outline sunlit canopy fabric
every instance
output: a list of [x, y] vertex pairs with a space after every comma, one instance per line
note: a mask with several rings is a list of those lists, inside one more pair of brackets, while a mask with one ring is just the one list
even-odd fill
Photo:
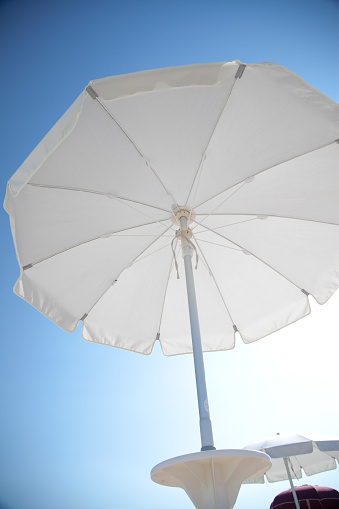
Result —
[[302, 476], [302, 471], [308, 476], [337, 468], [337, 462], [339, 462], [339, 438], [322, 435], [277, 434], [255, 443], [246, 446], [245, 449], [262, 451], [271, 457], [272, 465], [270, 469], [263, 475], [245, 481], [245, 483], [264, 483], [265, 476], [269, 482], [275, 482], [289, 479], [286, 469], [283, 458], [288, 458], [288, 463], [292, 479], [300, 479]]
[[147, 354], [151, 353], [155, 341], [159, 340], [166, 356], [192, 352], [183, 265], [178, 243], [174, 242], [180, 280], [177, 276], [171, 244], [178, 226], [173, 221], [173, 207], [193, 208], [191, 228], [199, 259], [195, 278], [203, 351], [233, 349], [237, 331], [247, 344], [298, 320], [310, 312], [308, 297], [309, 293], [321, 304], [327, 301], [339, 285], [339, 106], [293, 73], [276, 64], [264, 63], [245, 65], [235, 61], [153, 70], [92, 81], [11, 178], [7, 188], [5, 207], [9, 215], [21, 274], [13, 291], [67, 331], [73, 332], [81, 319], [83, 339]]

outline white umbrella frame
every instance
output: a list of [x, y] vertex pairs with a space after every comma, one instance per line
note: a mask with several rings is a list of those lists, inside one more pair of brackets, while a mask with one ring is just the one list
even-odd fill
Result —
[[[339, 125], [339, 106], [290, 72], [274, 64], [243, 64], [236, 61], [158, 70], [92, 81], [86, 89], [12, 177], [7, 188], [5, 207], [11, 217], [11, 225], [21, 272], [14, 291], [64, 329], [71, 333], [82, 320], [84, 339], [149, 354], [158, 338], [166, 355], [193, 352], [198, 399], [202, 452], [214, 451], [214, 445], [207, 395], [202, 352], [234, 348], [236, 332], [248, 344], [309, 314], [308, 294], [323, 304], [339, 286], [338, 241], [336, 236], [339, 224], [337, 164]], [[172, 218], [180, 227], [174, 238], [180, 239], [184, 263], [192, 342], [186, 340], [187, 329], [180, 335], [164, 311], [173, 265], [169, 244], [158, 244], [173, 227]], [[161, 252], [167, 246], [165, 265], [169, 273], [155, 299], [151, 291], [134, 305], [135, 320], [130, 320], [130, 309], [123, 315], [121, 307], [130, 299], [130, 291], [117, 298], [122, 288], [129, 288], [137, 263]], [[197, 290], [204, 301], [198, 317], [192, 266], [192, 236], [204, 263], [196, 278]], [[269, 292], [257, 292], [269, 272]], [[158, 314], [148, 327], [144, 325], [156, 305]], [[205, 284], [215, 292], [211, 304], [205, 294]], [[138, 286], [151, 287], [148, 281], [141, 278]], [[128, 236], [132, 230], [137, 232], [132, 244]], [[227, 297], [231, 294], [236, 302], [230, 307]], [[194, 217], [196, 224], [192, 231], [188, 225]], [[184, 304], [174, 308], [182, 315]], [[239, 264], [236, 271], [228, 257]], [[287, 241], [291, 249], [285, 256]], [[110, 330], [118, 323], [117, 331]]]
[[[280, 434], [279, 433], [261, 441], [247, 445], [244, 449], [264, 452], [271, 457], [272, 467], [264, 474], [246, 480], [245, 483], [263, 483], [265, 475], [269, 482], [277, 482], [286, 478], [281, 469], [281, 465], [278, 467], [277, 461], [282, 459], [291, 488], [294, 501], [297, 508], [300, 508], [292, 478], [292, 471], [295, 478], [298, 479], [302, 476], [301, 469], [303, 469], [307, 475], [310, 475], [337, 468], [336, 462], [339, 461], [339, 439], [334, 437], [323, 435]], [[299, 466], [300, 473], [293, 467], [292, 458], [294, 463]]]

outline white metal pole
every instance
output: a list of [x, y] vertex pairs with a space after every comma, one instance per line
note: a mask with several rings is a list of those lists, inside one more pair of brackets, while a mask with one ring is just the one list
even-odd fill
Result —
[[[186, 284], [188, 300], [193, 352], [198, 402], [200, 422], [200, 430], [202, 447], [201, 451], [215, 449], [213, 441], [212, 426], [209, 411], [206, 382], [201, 339], [199, 322], [194, 282], [192, 266], [192, 255], [193, 251], [191, 246], [182, 246], [182, 252], [184, 260], [185, 270]], [[182, 229], [187, 229], [187, 220], [184, 216], [180, 218], [180, 225]]]
[[300, 509], [300, 506], [297, 497], [294, 485], [293, 484], [291, 475], [290, 470], [288, 464], [288, 458], [286, 457], [283, 458], [284, 461], [287, 473], [291, 488], [295, 504], [297, 509]]

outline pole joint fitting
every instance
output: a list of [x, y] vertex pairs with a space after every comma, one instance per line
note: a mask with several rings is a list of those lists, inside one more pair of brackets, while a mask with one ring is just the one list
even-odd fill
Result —
[[192, 237], [192, 230], [189, 228], [181, 228], [177, 230], [175, 234], [177, 238], [181, 241], [181, 245], [182, 247], [187, 246], [191, 243], [188, 241], [190, 241]]

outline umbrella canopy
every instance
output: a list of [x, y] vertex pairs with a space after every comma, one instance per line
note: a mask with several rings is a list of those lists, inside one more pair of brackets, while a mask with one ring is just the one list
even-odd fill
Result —
[[[302, 470], [308, 476], [337, 468], [337, 463], [339, 460], [339, 438], [329, 437], [324, 435], [277, 434], [256, 443], [251, 444], [245, 447], [245, 449], [265, 452], [271, 457], [272, 467], [266, 472], [265, 476], [269, 482], [275, 482], [288, 479], [288, 474], [285, 467], [284, 458], [288, 458], [288, 464], [292, 479], [300, 479], [302, 476]], [[264, 475], [250, 479], [248, 483], [264, 482]]]
[[184, 280], [177, 280], [176, 263], [179, 275], [184, 274], [182, 257], [176, 259], [179, 222], [184, 215], [187, 220], [187, 240], [196, 250], [200, 262], [195, 272], [203, 351], [213, 351], [233, 348], [237, 331], [247, 344], [292, 323], [310, 312], [308, 297], [309, 293], [320, 303], [325, 303], [339, 286], [339, 167], [339, 106], [293, 73], [276, 64], [264, 63], [246, 65], [236, 61], [149, 71], [91, 81], [89, 85], [10, 179], [4, 205], [9, 214], [20, 270], [15, 292], [66, 331], [73, 332], [81, 320], [83, 339], [147, 354], [151, 353], [155, 341], [159, 339], [164, 355], [192, 352]]
[[[295, 490], [299, 501], [300, 509], [338, 509], [339, 505], [339, 492], [336, 490], [331, 488], [305, 485], [305, 486], [296, 487]], [[291, 489], [277, 495], [270, 506], [270, 509], [294, 509], [294, 503]]]
[[[292, 496], [294, 501], [293, 504], [297, 509], [302, 509], [298, 500], [296, 490], [293, 484], [292, 478], [299, 478], [302, 476], [301, 469], [308, 475], [310, 475], [337, 468], [336, 461], [339, 461], [339, 439], [322, 435], [314, 436], [294, 434], [284, 434], [282, 435], [278, 434], [267, 438], [260, 442], [248, 445], [244, 449], [266, 452], [271, 457], [272, 467], [266, 473], [266, 477], [270, 482], [274, 482], [288, 479], [290, 483]], [[264, 474], [247, 479], [244, 483], [264, 483]]]

